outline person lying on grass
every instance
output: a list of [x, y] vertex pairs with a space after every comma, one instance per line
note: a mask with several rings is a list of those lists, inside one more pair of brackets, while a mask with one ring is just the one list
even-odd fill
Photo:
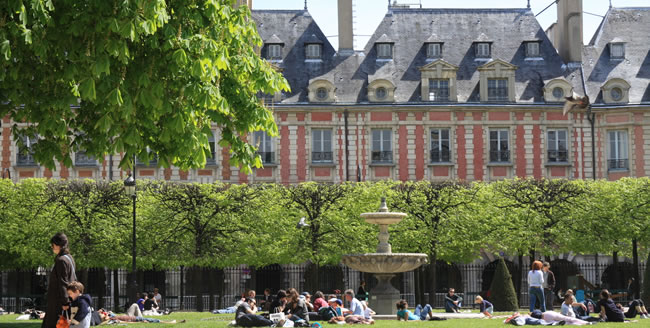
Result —
[[479, 304], [480, 308], [480, 312], [488, 318], [492, 318], [493, 310], [493, 304], [486, 300], [485, 300], [480, 296], [476, 296], [475, 301], [476, 304]]
[[397, 311], [397, 320], [399, 321], [403, 320], [408, 321], [427, 320], [427, 316], [433, 317], [433, 313], [432, 308], [428, 303], [423, 307], [419, 304], [417, 305], [414, 313], [411, 313], [408, 309], [408, 303], [403, 299], [396, 303]]
[[[99, 314], [103, 324], [126, 323], [154, 323], [177, 324], [176, 320], [168, 321], [162, 321], [158, 319], [141, 317], [142, 316], [116, 315], [111, 312], [102, 311]], [[184, 324], [185, 319], [179, 322]]]

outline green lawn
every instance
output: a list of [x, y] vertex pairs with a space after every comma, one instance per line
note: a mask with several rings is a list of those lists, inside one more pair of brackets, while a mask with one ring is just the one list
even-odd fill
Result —
[[[414, 327], [412, 326], [425, 327], [472, 328], [477, 327], [511, 327], [502, 323], [503, 319], [454, 319], [446, 321], [408, 322], [399, 322], [391, 320], [381, 320], [371, 327]], [[177, 312], [167, 316], [157, 317], [164, 320], [187, 320], [187, 323], [179, 324], [181, 328], [217, 328], [226, 327], [229, 322], [234, 318], [234, 315], [215, 315], [205, 312], [201, 313], [193, 312]], [[0, 317], [0, 328], [40, 328], [40, 321], [15, 321], [16, 315], [5, 315]], [[650, 327], [650, 319], [645, 319], [631, 324], [635, 327]], [[143, 325], [150, 328], [159, 327], [170, 327], [169, 325], [159, 324], [151, 324], [139, 323], [134, 325], [139, 326]], [[597, 327], [620, 327], [622, 324], [605, 324], [599, 323]], [[323, 324], [327, 327], [335, 327], [339, 325], [333, 325]]]

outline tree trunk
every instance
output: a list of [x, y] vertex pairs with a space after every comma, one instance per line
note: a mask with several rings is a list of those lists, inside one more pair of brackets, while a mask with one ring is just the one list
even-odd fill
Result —
[[515, 277], [515, 286], [517, 295], [518, 303], [519, 301], [518, 305], [522, 303], [522, 282], [523, 284], [522, 278], [525, 271], [524, 272], [525, 269], [523, 261], [523, 255], [519, 253], [518, 257], [518, 261], [519, 269], [517, 277]]
[[633, 299], [639, 299], [640, 297], [640, 291], [639, 268], [639, 262], [637, 244], [637, 240], [633, 238], [632, 244], [633, 242], [633, 274], [634, 282], [632, 286], [633, 290]]
[[614, 270], [610, 271], [613, 273], [613, 278], [610, 280], [612, 281], [614, 285], [612, 286], [607, 286], [611, 289], [616, 289], [618, 288], [620, 283], [619, 279], [618, 268], [619, 270], [618, 252], [614, 251], [612, 256], [613, 258], [613, 266]]
[[181, 310], [185, 310], [184, 307], [185, 286], [184, 272], [184, 268], [182, 265], [180, 268], [180, 292], [179, 309]]
[[119, 283], [119, 270], [113, 270], [113, 309], [114, 311], [119, 313], [120, 312], [119, 301], [119, 294], [120, 296], [119, 288], [120, 284]]
[[99, 286], [98, 295], [98, 303], [96, 306], [97, 309], [102, 308], [104, 308], [105, 304], [104, 303], [104, 299], [106, 292], [106, 269], [104, 268], [100, 268], [98, 272], [98, 282]]
[[436, 264], [437, 258], [436, 254], [429, 255], [430, 263], [428, 273], [429, 288], [427, 290], [429, 294], [428, 297], [428, 303], [435, 307], [435, 303], [437, 275]]
[[422, 304], [422, 297], [421, 293], [422, 293], [421, 283], [420, 278], [421, 280], [421, 275], [422, 267], [420, 267], [415, 270], [414, 271], [414, 290], [415, 296], [414, 294], [416, 304]]

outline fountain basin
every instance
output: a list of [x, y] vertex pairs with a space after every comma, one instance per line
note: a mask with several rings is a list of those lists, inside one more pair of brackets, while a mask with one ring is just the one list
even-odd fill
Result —
[[360, 216], [368, 223], [380, 225], [389, 225], [398, 223], [408, 215], [406, 213], [390, 212], [374, 212], [372, 213], [362, 213]]
[[343, 256], [342, 263], [358, 271], [363, 272], [385, 274], [391, 274], [411, 271], [429, 262], [426, 254], [418, 253], [367, 253], [365, 254], [348, 254]]

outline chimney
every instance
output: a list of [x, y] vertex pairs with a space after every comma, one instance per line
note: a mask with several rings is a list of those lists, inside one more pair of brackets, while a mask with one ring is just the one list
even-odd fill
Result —
[[583, 14], [582, 0], [559, 0], [557, 3], [557, 23], [553, 31], [555, 35], [554, 43], [560, 56], [568, 63], [575, 62], [582, 62], [583, 40], [583, 25], [582, 12]]
[[338, 27], [339, 49], [339, 53], [347, 54], [351, 54], [354, 52], [353, 45], [353, 21], [352, 0], [338, 0]]

